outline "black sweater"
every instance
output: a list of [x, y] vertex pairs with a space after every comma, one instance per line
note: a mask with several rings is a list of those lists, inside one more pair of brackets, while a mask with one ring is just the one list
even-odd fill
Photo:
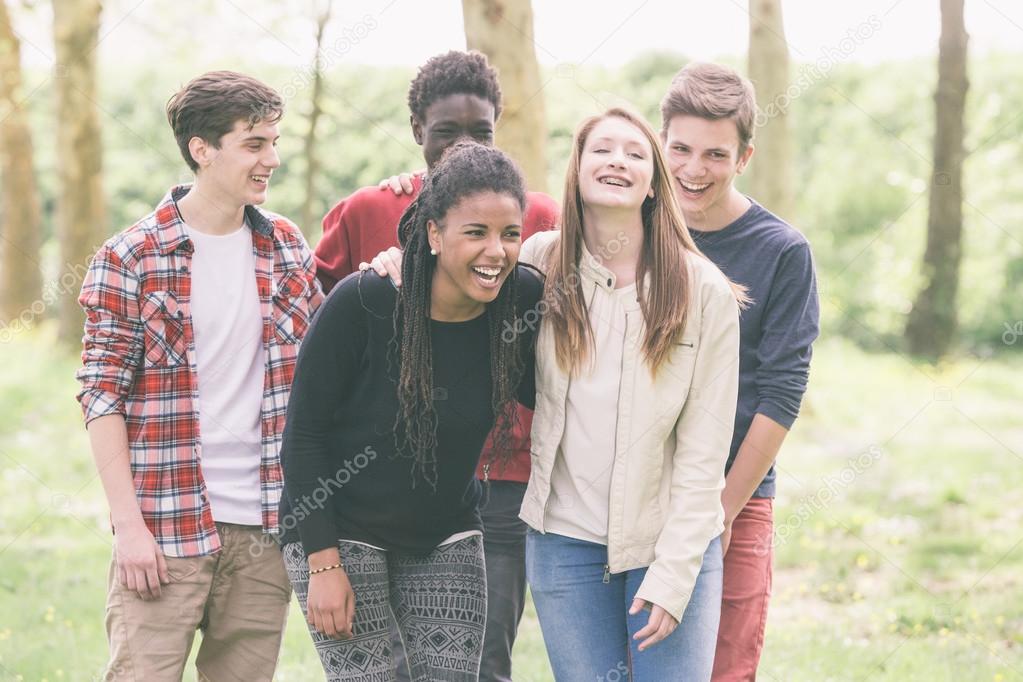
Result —
[[[477, 507], [483, 490], [474, 475], [485, 439], [495, 423], [491, 395], [489, 321], [486, 313], [470, 321], [453, 323], [431, 321], [433, 384], [437, 417], [436, 487], [431, 486], [419, 472], [413, 476], [413, 459], [396, 453], [394, 428], [397, 411], [397, 362], [388, 356], [393, 332], [392, 316], [397, 294], [390, 281], [371, 273], [353, 273], [335, 287], [318, 312], [304, 340], [296, 366], [281, 453], [285, 484], [280, 507], [281, 542], [301, 541], [307, 554], [336, 545], [339, 539], [359, 541], [387, 549], [421, 553], [428, 552], [453, 533], [482, 529]], [[519, 401], [532, 409], [535, 398], [534, 363], [534, 329], [520, 323], [512, 330], [523, 342], [526, 365], [519, 391]], [[537, 306], [542, 294], [542, 283], [534, 271], [519, 265], [517, 306], [518, 316]]]

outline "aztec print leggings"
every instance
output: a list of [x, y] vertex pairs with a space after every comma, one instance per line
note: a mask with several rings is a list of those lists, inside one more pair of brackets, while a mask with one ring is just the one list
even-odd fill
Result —
[[[473, 535], [440, 547], [425, 555], [389, 552], [353, 542], [339, 541], [340, 555], [355, 595], [356, 605], [352, 640], [333, 640], [309, 627], [328, 681], [388, 682], [395, 679], [395, 665], [392, 658], [391, 632], [392, 612], [403, 640], [412, 680], [464, 681], [478, 679], [486, 617], [486, 580], [482, 536]], [[308, 562], [300, 542], [285, 544], [282, 549], [288, 575], [304, 614], [307, 609], [308, 581]]]

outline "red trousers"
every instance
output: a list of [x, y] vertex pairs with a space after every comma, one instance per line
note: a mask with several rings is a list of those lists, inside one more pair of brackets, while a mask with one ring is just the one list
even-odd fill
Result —
[[772, 578], [773, 534], [773, 500], [769, 498], [751, 498], [733, 522], [730, 544], [724, 557], [722, 607], [712, 680], [716, 682], [741, 682], [754, 681], [763, 646]]

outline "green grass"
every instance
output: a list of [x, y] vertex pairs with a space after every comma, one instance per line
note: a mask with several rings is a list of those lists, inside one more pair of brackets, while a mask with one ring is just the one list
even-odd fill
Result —
[[[774, 589], [760, 679], [771, 681], [878, 680], [1023, 681], [1023, 417], [1023, 357], [965, 358], [936, 367], [912, 364], [897, 355], [869, 355], [847, 344], [831, 342], [819, 346], [804, 413], [780, 457], [776, 525], [786, 530], [776, 549]], [[105, 659], [104, 602], [110, 542], [104, 498], [90, 458], [74, 395], [76, 356], [57, 352], [46, 326], [0, 347], [0, 662], [0, 679], [58, 682], [98, 680]], [[302, 682], [323, 678], [300, 614], [293, 605], [277, 679]], [[516, 680], [552, 680], [535, 616], [529, 608], [515, 651]]]

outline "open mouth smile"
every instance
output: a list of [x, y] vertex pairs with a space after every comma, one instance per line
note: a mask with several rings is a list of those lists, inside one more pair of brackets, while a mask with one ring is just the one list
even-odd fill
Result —
[[479, 283], [486, 288], [490, 288], [496, 285], [503, 270], [503, 267], [493, 266], [472, 266], [471, 269]]

